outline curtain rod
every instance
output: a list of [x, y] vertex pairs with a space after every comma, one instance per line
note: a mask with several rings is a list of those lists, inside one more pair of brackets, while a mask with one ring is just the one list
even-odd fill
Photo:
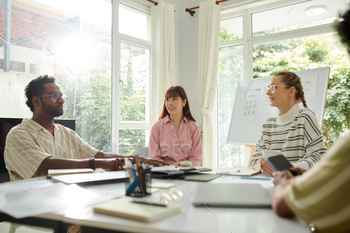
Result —
[[146, 0], [156, 5], [157, 7], [158, 4], [159, 3], [151, 0]]
[[[195, 6], [197, 7], [187, 8], [185, 10], [187, 13], [188, 11], [190, 15], [191, 14], [192, 17], [195, 13], [194, 9], [198, 9], [199, 7], [200, 6]], [[219, 3], [225, 2], [230, 0], [222, 0], [220, 1], [216, 1], [217, 6]]]

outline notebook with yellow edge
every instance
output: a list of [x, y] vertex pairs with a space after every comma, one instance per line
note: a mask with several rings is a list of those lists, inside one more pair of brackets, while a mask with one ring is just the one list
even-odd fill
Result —
[[94, 207], [94, 212], [99, 213], [105, 214], [128, 219], [144, 222], [150, 222], [155, 221], [168, 216], [172, 215], [181, 211], [181, 207], [178, 205], [170, 205], [165, 207], [161, 206], [142, 204], [132, 202], [132, 198], [128, 197], [125, 197], [118, 199], [105, 203], [99, 204]]

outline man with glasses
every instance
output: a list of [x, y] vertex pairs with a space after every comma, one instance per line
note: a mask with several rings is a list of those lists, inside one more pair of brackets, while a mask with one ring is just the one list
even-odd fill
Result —
[[[102, 168], [106, 170], [121, 170], [124, 164], [124, 158], [132, 159], [132, 156], [114, 155], [110, 153], [103, 153], [92, 147], [82, 140], [74, 131], [59, 124], [54, 124], [54, 118], [63, 115], [63, 105], [67, 96], [63, 94], [58, 86], [55, 82], [55, 78], [47, 75], [43, 75], [33, 80], [26, 87], [25, 92], [27, 99], [26, 103], [33, 113], [32, 119], [24, 119], [21, 124], [12, 128], [7, 136], [4, 156], [7, 169], [10, 175], [12, 181], [46, 175], [49, 169], [96, 168]], [[167, 165], [167, 163], [161, 161], [143, 158], [144, 162], [154, 165]]]

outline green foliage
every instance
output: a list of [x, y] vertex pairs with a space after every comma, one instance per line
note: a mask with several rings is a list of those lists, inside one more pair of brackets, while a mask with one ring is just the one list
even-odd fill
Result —
[[243, 37], [243, 35], [239, 35], [231, 34], [225, 29], [224, 28], [220, 28], [220, 42], [224, 42], [236, 40], [244, 38]]
[[77, 104], [76, 129], [77, 133], [83, 137], [87, 143], [102, 151], [111, 151], [111, 117], [112, 113], [111, 102], [111, 83], [110, 70], [106, 69], [92, 70], [89, 79], [85, 79], [83, 83], [81, 83], [80, 100]]
[[302, 56], [308, 56], [311, 61], [319, 63], [325, 61], [328, 57], [327, 58], [329, 51], [328, 44], [323, 41], [319, 41], [313, 38], [312, 39], [304, 41], [305, 42], [301, 45], [305, 48], [304, 54], [303, 52]]

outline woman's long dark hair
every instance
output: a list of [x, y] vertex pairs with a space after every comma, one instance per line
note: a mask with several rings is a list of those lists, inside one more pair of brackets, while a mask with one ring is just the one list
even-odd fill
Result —
[[[187, 100], [185, 105], [183, 108], [183, 115], [187, 118], [191, 120], [196, 121], [192, 115], [191, 112], [188, 98], [186, 93], [184, 89], [180, 86], [170, 86], [165, 93], [165, 100], [168, 99], [169, 98], [176, 97], [180, 97], [184, 102], [185, 98]], [[162, 111], [159, 117], [159, 120], [167, 116], [169, 113], [165, 105], [165, 101], [164, 102], [164, 103]]]

